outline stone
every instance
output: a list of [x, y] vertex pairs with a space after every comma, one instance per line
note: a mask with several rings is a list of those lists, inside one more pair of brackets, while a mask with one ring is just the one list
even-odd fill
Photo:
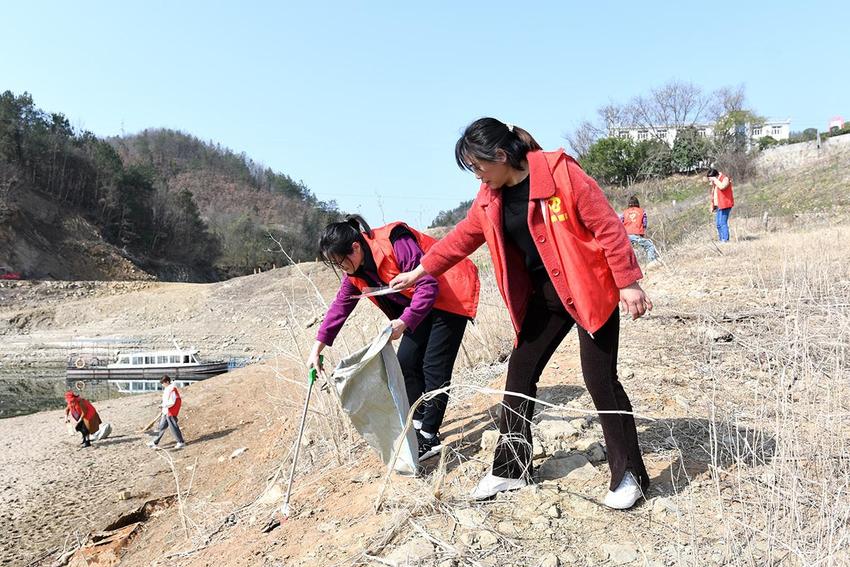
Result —
[[514, 523], [510, 521], [502, 521], [497, 524], [496, 528], [498, 532], [507, 537], [516, 537], [519, 533]]
[[606, 460], [606, 452], [603, 446], [599, 442], [594, 442], [587, 447], [584, 452], [586, 456], [591, 463], [597, 463], [602, 462]]
[[432, 543], [423, 537], [416, 537], [397, 548], [384, 557], [385, 561], [395, 566], [400, 567], [421, 562], [432, 557], [434, 553], [434, 547]]
[[480, 444], [481, 449], [486, 451], [490, 451], [494, 450], [498, 442], [500, 435], [499, 430], [487, 430], [482, 433]]
[[454, 514], [457, 522], [463, 527], [471, 529], [475, 529], [481, 527], [485, 519], [485, 514], [476, 508], [466, 508], [464, 509], [456, 510]]
[[240, 456], [246, 451], [247, 451], [247, 447], [242, 447], [233, 451], [230, 456], [230, 459], [234, 459]]
[[544, 529], [549, 527], [550, 523], [550, 520], [547, 516], [539, 515], [532, 518], [531, 522], [534, 527], [538, 529]]
[[560, 567], [561, 564], [558, 557], [553, 553], [548, 553], [541, 558], [539, 563], [539, 567]]
[[569, 421], [569, 423], [576, 431], [580, 431], [586, 427], [587, 421], [583, 418], [577, 418]]
[[498, 544], [499, 540], [497, 536], [493, 533], [489, 531], [482, 531], [477, 534], [476, 540], [483, 550], [494, 546]]
[[623, 565], [634, 562], [638, 559], [639, 555], [634, 543], [629, 542], [625, 542], [620, 544], [616, 544], [610, 543], [601, 545], [601, 549], [606, 559], [610, 560], [615, 565]]
[[536, 436], [533, 440], [533, 459], [544, 458], [542, 457], [548, 456], [544, 446]]
[[560, 518], [560, 510], [556, 504], [554, 504], [548, 508], [547, 513], [551, 518]]
[[575, 448], [579, 451], [584, 452], [588, 450], [594, 443], [599, 443], [593, 438], [586, 437], [576, 440], [575, 444]]
[[669, 513], [674, 515], [678, 513], [678, 507], [669, 497], [657, 497], [652, 500], [652, 511], [656, 514], [664, 514]]
[[275, 483], [258, 499], [259, 504], [269, 505], [276, 504], [280, 500], [283, 495], [283, 489], [279, 484]]
[[544, 444], [550, 445], [578, 434], [571, 424], [563, 420], [544, 420], [537, 427], [537, 432]]
[[562, 457], [553, 457], [543, 463], [539, 469], [539, 477], [542, 479], [559, 479], [563, 478], [573, 481], [582, 481], [591, 479], [597, 475], [597, 471], [584, 455], [576, 454], [572, 454]]
[[127, 500], [131, 498], [131, 492], [128, 490], [124, 490], [119, 492], [117, 496], [117, 500], [121, 501], [122, 500]]

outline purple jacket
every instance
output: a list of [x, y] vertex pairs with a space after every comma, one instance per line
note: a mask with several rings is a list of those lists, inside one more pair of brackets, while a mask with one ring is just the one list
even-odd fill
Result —
[[[412, 300], [399, 293], [390, 294], [379, 298], [394, 304], [402, 311], [399, 317], [411, 331], [415, 330], [433, 307], [439, 292], [437, 280], [429, 274], [418, 280], [415, 285]], [[355, 296], [361, 293], [346, 275], [343, 280], [335, 299], [331, 305], [318, 331], [316, 339], [331, 347], [343, 325], [359, 301]], [[392, 245], [399, 269], [403, 272], [411, 271], [417, 267], [424, 253], [411, 234], [406, 233], [393, 240]], [[366, 270], [367, 279], [381, 285], [389, 284], [380, 280], [376, 272]], [[386, 315], [393, 316], [385, 310]]]

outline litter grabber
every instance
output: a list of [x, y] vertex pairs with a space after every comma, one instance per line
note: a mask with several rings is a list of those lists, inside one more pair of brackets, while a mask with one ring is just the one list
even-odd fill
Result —
[[[267, 533], [280, 525], [281, 521], [285, 521], [288, 517], [290, 512], [289, 503], [298, 459], [301, 445], [301, 441], [305, 427], [309, 403], [313, 386], [317, 378], [318, 373], [318, 369], [314, 367], [310, 369], [308, 380], [308, 387], [301, 419], [298, 433], [296, 437], [293, 449], [293, 455], [287, 490], [285, 496], [284, 502], [276, 515], [264, 527], [262, 531]], [[319, 354], [319, 368], [323, 362], [323, 356]]]

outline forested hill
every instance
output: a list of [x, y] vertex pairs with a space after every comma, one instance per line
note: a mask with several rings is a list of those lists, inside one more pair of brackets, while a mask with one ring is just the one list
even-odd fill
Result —
[[324, 225], [340, 216], [334, 202], [320, 202], [303, 183], [255, 162], [243, 153], [237, 153], [212, 142], [206, 142], [183, 132], [164, 129], [150, 129], [134, 135], [108, 139], [126, 165], [146, 168], [153, 173], [156, 185], [172, 193], [190, 192], [198, 206], [200, 213], [221, 243], [221, 254], [217, 262], [219, 266], [236, 274], [264, 265], [282, 265], [286, 260], [281, 252], [266, 252], [280, 247], [267, 236], [272, 234], [296, 261], [313, 260], [319, 232]]
[[150, 129], [135, 135], [104, 139], [84, 131], [76, 131], [62, 114], [39, 110], [28, 93], [17, 95], [8, 91], [0, 94], [0, 263], [33, 278], [82, 279], [132, 279], [152, 276], [160, 279], [204, 281], [250, 273], [257, 267], [286, 264], [286, 258], [267, 234], [271, 233], [294, 260], [314, 259], [317, 233], [325, 223], [339, 216], [334, 203], [321, 203], [302, 183], [254, 162], [246, 156], [175, 130]]

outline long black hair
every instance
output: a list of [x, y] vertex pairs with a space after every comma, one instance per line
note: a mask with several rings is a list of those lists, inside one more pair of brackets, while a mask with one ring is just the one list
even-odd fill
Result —
[[525, 130], [516, 126], [504, 123], [495, 118], [485, 117], [475, 121], [468, 126], [456, 144], [455, 151], [456, 162], [461, 169], [472, 171], [469, 163], [470, 159], [494, 162], [498, 160], [497, 149], [505, 152], [508, 164], [515, 169], [520, 170], [528, 152], [542, 149], [533, 137]]
[[361, 233], [365, 233], [371, 238], [373, 234], [372, 230], [366, 221], [359, 215], [349, 215], [344, 221], [327, 224], [319, 240], [319, 253], [322, 260], [328, 265], [332, 264], [331, 258], [341, 258], [353, 253], [353, 242], [359, 242], [363, 247], [367, 245]]

